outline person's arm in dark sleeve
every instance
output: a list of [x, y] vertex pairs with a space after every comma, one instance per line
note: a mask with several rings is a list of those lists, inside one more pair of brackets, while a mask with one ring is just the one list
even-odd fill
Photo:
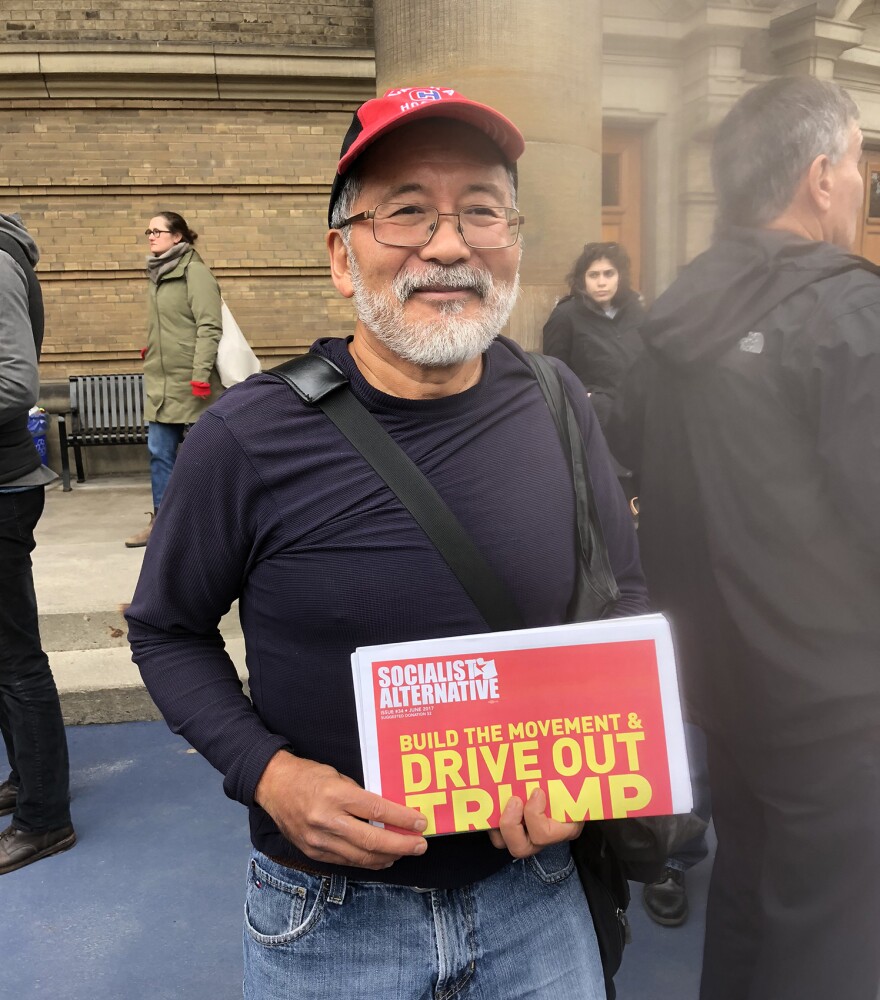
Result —
[[642, 465], [642, 446], [645, 408], [650, 361], [648, 355], [642, 354], [629, 368], [608, 408], [602, 427], [609, 446], [616, 459], [626, 468], [638, 476]]
[[[172, 729], [183, 736], [224, 775], [225, 793], [247, 805], [257, 804], [273, 818], [284, 836], [313, 860], [382, 870], [403, 856], [422, 854], [428, 845], [420, 835], [426, 824], [418, 810], [384, 799], [328, 766], [296, 755], [288, 740], [268, 730], [245, 695], [218, 631], [218, 622], [240, 592], [250, 566], [268, 546], [278, 543], [282, 526], [270, 498], [242, 448], [217, 415], [208, 412], [200, 418], [181, 449], [146, 551], [140, 580], [127, 615], [132, 651], [148, 689]], [[379, 830], [370, 820], [386, 825]]]
[[543, 328], [543, 342], [542, 351], [545, 355], [556, 357], [571, 368], [573, 330], [570, 320], [557, 306], [551, 314]]
[[193, 427], [181, 450], [148, 546], [133, 601], [126, 614], [133, 657], [151, 695], [173, 731], [180, 734], [225, 776], [224, 787], [227, 795], [249, 806], [256, 786], [271, 757], [290, 742], [266, 729], [246, 695], [218, 630], [219, 621], [238, 596], [258, 537], [271, 530], [273, 513], [250, 462], [223, 422], [209, 412]]
[[621, 617], [650, 612], [648, 594], [641, 566], [635, 527], [628, 503], [618, 480], [609, 450], [584, 388], [572, 374], [562, 370], [567, 392], [578, 417], [586, 449], [588, 465], [593, 494], [602, 527], [609, 558], [621, 595], [610, 617]]
[[604, 430], [608, 422], [613, 405], [616, 393], [607, 389], [591, 388], [586, 386], [592, 406], [598, 419], [600, 427]]
[[814, 358], [813, 373], [818, 389], [818, 453], [825, 469], [827, 486], [837, 508], [871, 552], [880, 556], [880, 531], [877, 526], [880, 503], [880, 334], [880, 307], [874, 306], [846, 314], [840, 318], [836, 336], [820, 346]]

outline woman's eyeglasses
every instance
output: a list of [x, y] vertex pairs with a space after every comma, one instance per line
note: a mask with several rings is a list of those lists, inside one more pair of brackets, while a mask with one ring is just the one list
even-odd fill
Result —
[[167, 234], [172, 231], [166, 230], [157, 229], [146, 229], [143, 234], [147, 237], [154, 236], [165, 233]]

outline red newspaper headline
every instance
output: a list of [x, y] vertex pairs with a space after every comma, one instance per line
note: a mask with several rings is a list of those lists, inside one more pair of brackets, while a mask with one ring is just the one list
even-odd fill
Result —
[[606, 627], [592, 630], [581, 625], [446, 640], [449, 655], [442, 655], [443, 640], [392, 647], [394, 658], [382, 659], [383, 648], [359, 652], [353, 659], [359, 692], [366, 785], [386, 797], [418, 809], [428, 818], [428, 834], [496, 828], [504, 805], [513, 794], [526, 799], [537, 786], [546, 792], [549, 815], [561, 821], [662, 814], [689, 810], [690, 789], [668, 628], [661, 616], [638, 616], [625, 628], [613, 623], [591, 623]]

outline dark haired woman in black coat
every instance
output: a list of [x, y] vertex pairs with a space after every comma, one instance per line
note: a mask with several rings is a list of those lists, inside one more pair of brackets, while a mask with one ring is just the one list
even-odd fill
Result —
[[624, 248], [616, 243], [587, 243], [566, 278], [571, 292], [559, 301], [543, 329], [543, 352], [564, 361], [581, 380], [589, 392], [601, 426], [606, 425], [618, 386], [624, 374], [643, 348], [638, 330], [645, 315], [639, 295], [630, 286], [630, 259]]

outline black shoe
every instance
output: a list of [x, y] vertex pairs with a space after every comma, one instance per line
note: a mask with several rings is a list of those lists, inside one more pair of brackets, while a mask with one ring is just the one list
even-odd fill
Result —
[[76, 837], [73, 827], [69, 824], [61, 829], [40, 833], [32, 833], [21, 830], [11, 825], [0, 833], [0, 875], [8, 873], [47, 857], [61, 852], [73, 847], [76, 842]]
[[643, 893], [644, 906], [651, 919], [664, 926], [679, 926], [686, 920], [688, 913], [688, 903], [686, 893], [684, 871], [666, 866], [660, 879], [652, 883], [645, 885]]
[[18, 787], [7, 780], [0, 784], [0, 816], [6, 815], [13, 812], [17, 803]]

